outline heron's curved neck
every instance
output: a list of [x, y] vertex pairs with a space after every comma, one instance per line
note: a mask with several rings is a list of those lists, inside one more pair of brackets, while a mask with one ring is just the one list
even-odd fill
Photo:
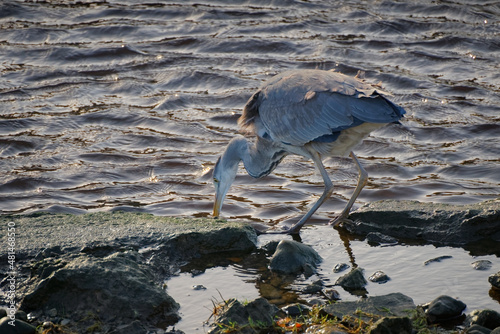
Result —
[[257, 137], [256, 143], [251, 143], [247, 141], [247, 154], [243, 154], [242, 158], [245, 168], [249, 175], [255, 178], [258, 178], [266, 176], [272, 172], [287, 154], [283, 149], [274, 145], [268, 141]]

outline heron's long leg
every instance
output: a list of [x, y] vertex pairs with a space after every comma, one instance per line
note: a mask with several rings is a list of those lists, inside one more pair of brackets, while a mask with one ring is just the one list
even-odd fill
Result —
[[333, 225], [337, 225], [348, 217], [350, 211], [355, 201], [359, 195], [361, 191], [366, 184], [368, 179], [368, 175], [366, 171], [362, 166], [354, 153], [350, 151], [350, 156], [356, 164], [359, 173], [358, 182], [354, 192], [346, 206], [341, 213], [340, 216], [330, 222]]
[[309, 211], [294, 225], [286, 233], [293, 234], [297, 234], [306, 222], [317, 210], [331, 195], [333, 191], [333, 185], [318, 153], [314, 151], [311, 152], [312, 159], [315, 164], [320, 172], [323, 178], [325, 186], [324, 192], [321, 196]]

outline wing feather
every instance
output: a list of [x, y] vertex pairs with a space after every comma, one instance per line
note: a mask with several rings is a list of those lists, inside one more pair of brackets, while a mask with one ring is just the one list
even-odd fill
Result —
[[390, 95], [357, 79], [330, 71], [314, 70], [296, 70], [282, 73], [272, 78], [257, 92], [250, 98], [239, 121], [243, 129], [251, 130], [260, 135], [264, 133], [274, 140], [293, 145], [303, 145], [314, 140], [366, 122], [377, 123], [389, 123], [399, 120], [405, 112], [403, 108], [397, 106], [381, 95]]

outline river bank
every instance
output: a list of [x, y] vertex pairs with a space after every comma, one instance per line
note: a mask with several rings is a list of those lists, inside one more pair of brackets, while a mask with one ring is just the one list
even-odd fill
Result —
[[[16, 306], [23, 311], [17, 314], [18, 319], [36, 326], [53, 324], [64, 325], [66, 331], [104, 333], [131, 333], [164, 332], [164, 328], [172, 328], [180, 319], [180, 303], [170, 296], [169, 279], [179, 274], [180, 268], [197, 263], [190, 271], [192, 277], [203, 274], [207, 267], [223, 266], [230, 262], [260, 261], [256, 268], [263, 267], [256, 282], [261, 292], [268, 291], [263, 301], [248, 304], [265, 304], [266, 316], [287, 318], [285, 306], [301, 304], [313, 310], [321, 309], [322, 317], [342, 319], [354, 311], [339, 313], [327, 305], [346, 305], [370, 300], [367, 291], [363, 292], [363, 280], [372, 274], [353, 267], [340, 273], [343, 277], [361, 270], [361, 285], [353, 288], [344, 282], [329, 282], [326, 278], [305, 286], [299, 296], [287, 301], [284, 294], [270, 292], [271, 288], [278, 290], [280, 286], [294, 284], [298, 277], [315, 276], [320, 257], [307, 256], [305, 262], [298, 266], [294, 263], [289, 264], [293, 269], [286, 274], [273, 264], [282, 243], [301, 244], [298, 248], [286, 247], [285, 259], [318, 248], [315, 244], [304, 245], [284, 236], [281, 240], [269, 241], [269, 235], [259, 237], [251, 226], [239, 223], [216, 220], [160, 217], [147, 214], [118, 212], [102, 212], [81, 215], [47, 214], [4, 216], [0, 218], [3, 227], [10, 223], [16, 228]], [[500, 226], [498, 200], [478, 204], [476, 208], [454, 208], [456, 215], [465, 211], [475, 233], [467, 233], [473, 240], [462, 245], [493, 244], [500, 242], [497, 237]], [[378, 241], [378, 248], [409, 242], [408, 233], [405, 240], [399, 240], [400, 229], [374, 229], [361, 236], [367, 242]], [[420, 216], [442, 217], [435, 222], [442, 225], [444, 208], [438, 209], [430, 202], [426, 208], [418, 203]], [[225, 308], [232, 296], [225, 296], [213, 309], [221, 311], [210, 320], [220, 324], [227, 320]], [[465, 307], [459, 308], [457, 326], [472, 326], [473, 310], [467, 310], [468, 318], [463, 312]], [[336, 300], [335, 290], [344, 290], [357, 296], [358, 301]], [[299, 324], [314, 334], [312, 323], [305, 320], [290, 321], [275, 330], [286, 330], [290, 323]], [[353, 213], [352, 217], [357, 219], [351, 226], [380, 226], [374, 218], [361, 220]], [[411, 220], [406, 219], [414, 229], [422, 228], [418, 241], [423, 243], [424, 229], [432, 228], [432, 223], [417, 225]], [[2, 265], [1, 290], [6, 291], [9, 269]], [[496, 275], [491, 275], [490, 297], [498, 296]], [[371, 203], [372, 218], [375, 212], [386, 218], [388, 213], [381, 209], [387, 202], [376, 207]], [[412, 299], [396, 287], [386, 297], [398, 292], [399, 298], [407, 303]], [[418, 313], [419, 307], [412, 301], [415, 319], [426, 319], [426, 313]], [[442, 240], [458, 240], [451, 235], [463, 231], [450, 226], [448, 237]], [[378, 315], [365, 323], [370, 326], [385, 317]], [[8, 254], [3, 250], [0, 256], [2, 263], [8, 263]], [[355, 213], [366, 213], [370, 209], [363, 207]], [[9, 305], [4, 294], [1, 305]], [[488, 270], [498, 271], [493, 262]], [[399, 318], [408, 318], [412, 315], [397, 314]], [[253, 327], [240, 323], [241, 329]], [[7, 237], [2, 229], [2, 241]], [[399, 227], [405, 228], [403, 219]]]

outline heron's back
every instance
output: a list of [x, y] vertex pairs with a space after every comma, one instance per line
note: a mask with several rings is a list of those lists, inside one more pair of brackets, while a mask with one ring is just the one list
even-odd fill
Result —
[[[249, 99], [239, 120], [239, 124], [243, 130], [285, 145], [303, 146], [309, 143], [323, 147], [348, 146], [347, 133], [351, 138], [365, 137], [370, 131], [387, 123], [398, 121], [406, 111], [402, 108], [396, 105], [383, 96], [388, 94], [355, 78], [349, 77], [335, 72], [319, 70], [295, 70], [282, 73], [270, 79]], [[356, 130], [346, 130], [364, 125]], [[331, 144], [339, 140], [337, 144]]]

